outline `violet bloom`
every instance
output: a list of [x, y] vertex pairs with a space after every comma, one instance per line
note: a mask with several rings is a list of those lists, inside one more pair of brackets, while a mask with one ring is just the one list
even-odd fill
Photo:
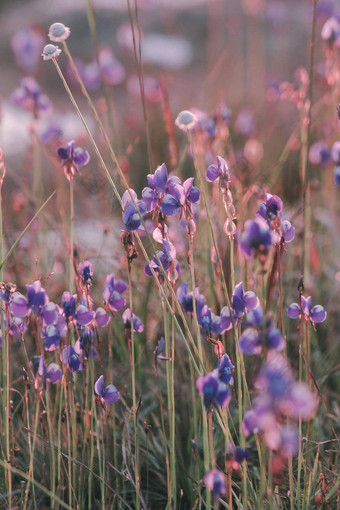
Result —
[[80, 304], [77, 308], [75, 312], [75, 317], [77, 324], [77, 326], [86, 326], [90, 324], [93, 320], [95, 317], [95, 312], [92, 310], [88, 309], [88, 307], [82, 304]]
[[56, 363], [52, 363], [46, 368], [43, 356], [33, 356], [30, 361], [30, 363], [32, 370], [35, 375], [35, 384], [34, 382], [35, 389], [39, 389], [39, 382], [41, 381], [43, 382], [48, 381], [55, 385], [62, 377], [62, 372], [60, 368]]
[[203, 481], [204, 483], [210, 491], [212, 491], [215, 501], [221, 496], [225, 496], [227, 491], [226, 492], [225, 476], [223, 472], [217, 469], [214, 469], [205, 474]]
[[120, 396], [118, 391], [116, 387], [112, 384], [108, 385], [104, 390], [104, 377], [102, 374], [98, 379], [95, 384], [95, 392], [100, 398], [102, 403], [113, 404], [119, 400]]
[[232, 297], [232, 307], [235, 312], [236, 317], [239, 318], [243, 316], [246, 311], [252, 310], [259, 306], [259, 299], [253, 291], [248, 291], [244, 292], [243, 285], [242, 281], [235, 286], [235, 288]]
[[20, 85], [17, 89], [15, 89], [10, 98], [12, 102], [16, 105], [32, 112], [36, 118], [39, 114], [39, 113], [50, 109], [52, 105], [51, 101], [48, 98], [45, 94], [43, 94], [40, 87], [34, 78], [30, 77], [26, 77], [21, 80]]
[[204, 376], [200, 376], [196, 381], [196, 387], [200, 396], [203, 396], [203, 401], [205, 406], [207, 410], [210, 410], [212, 403], [222, 408], [226, 408], [230, 401], [231, 397], [231, 393], [229, 388], [226, 383], [221, 380], [219, 375], [219, 371], [220, 370], [216, 369]]
[[178, 277], [181, 271], [180, 266], [176, 258], [176, 250], [173, 244], [167, 239], [162, 239], [163, 249], [165, 251], [156, 251], [158, 257], [154, 256], [150, 263], [145, 266], [144, 271], [147, 276], [153, 276], [151, 269], [152, 268], [159, 277], [162, 273], [161, 268], [159, 262], [160, 261], [163, 268], [169, 277], [170, 281], [177, 280]]
[[104, 327], [108, 325], [111, 320], [111, 318], [106, 312], [104, 308], [100, 307], [98, 307], [95, 312], [95, 325], [98, 327]]
[[83, 358], [83, 360], [87, 360], [90, 357], [96, 358], [97, 354], [96, 350], [92, 346], [94, 342], [94, 332], [85, 326], [78, 339], [75, 344], [75, 352]]
[[92, 283], [92, 277], [94, 272], [93, 267], [93, 265], [88, 261], [82, 261], [78, 266], [78, 268], [79, 274], [81, 278], [87, 285], [91, 285]]
[[67, 321], [71, 318], [75, 318], [76, 306], [77, 296], [76, 294], [72, 294], [68, 291], [65, 291], [62, 295], [61, 302], [61, 306], [63, 310], [66, 321]]
[[116, 312], [122, 309], [126, 304], [126, 300], [121, 295], [128, 289], [127, 285], [124, 281], [120, 280], [115, 280], [114, 274], [110, 274], [106, 276], [105, 283], [102, 295], [105, 302], [108, 306], [111, 312]]
[[148, 212], [155, 210], [158, 205], [166, 192], [166, 187], [168, 179], [167, 170], [166, 166], [163, 162], [163, 164], [158, 166], [154, 174], [148, 174], [147, 177], [148, 185], [150, 186], [144, 188], [142, 192], [142, 199], [146, 206]]
[[257, 213], [269, 223], [273, 220], [279, 215], [281, 214], [283, 207], [283, 203], [281, 199], [276, 195], [272, 195], [267, 192], [265, 196], [267, 201], [261, 203], [258, 207]]
[[327, 313], [321, 305], [312, 306], [312, 300], [310, 295], [307, 299], [301, 295], [301, 306], [297, 303], [293, 303], [288, 307], [287, 312], [288, 316], [293, 319], [299, 318], [299, 319], [303, 316], [306, 321], [310, 321], [312, 324], [316, 323], [320, 323], [325, 321], [327, 317]]
[[335, 167], [334, 172], [334, 184], [339, 187], [340, 187], [340, 165], [339, 165]]
[[162, 213], [167, 216], [173, 216], [179, 213], [187, 218], [188, 215], [193, 216], [192, 209], [192, 204], [200, 202], [200, 193], [198, 188], [193, 185], [194, 178], [189, 178], [182, 184], [174, 184], [163, 198], [160, 208]]
[[229, 448], [229, 452], [226, 457], [226, 460], [227, 464], [231, 465], [232, 469], [237, 470], [238, 470], [243, 461], [247, 459], [251, 454], [251, 452], [238, 446], [235, 447], [231, 445]]
[[274, 326], [273, 321], [270, 315], [264, 316], [262, 307], [258, 306], [257, 308], [249, 312], [246, 317], [246, 323], [249, 327], [243, 331], [242, 335], [238, 338], [238, 346], [241, 351], [248, 355], [261, 354], [264, 344], [267, 349], [270, 350], [280, 351], [284, 349], [285, 345], [285, 341], [279, 329]]
[[63, 363], [66, 364], [72, 373], [77, 371], [81, 371], [83, 368], [83, 366], [80, 360], [78, 355], [75, 350], [72, 346], [65, 346], [60, 354], [60, 358]]
[[24, 27], [15, 32], [11, 39], [11, 45], [15, 58], [17, 64], [24, 73], [30, 74], [34, 74], [37, 70], [40, 60], [41, 48], [45, 39], [43, 34], [38, 30], [28, 27]]
[[310, 150], [309, 148], [308, 158], [311, 164], [316, 165], [326, 165], [330, 163], [332, 159], [331, 157], [331, 153], [327, 145], [324, 141], [320, 140], [311, 145]]
[[37, 280], [31, 284], [26, 285], [28, 301], [28, 305], [37, 315], [41, 314], [42, 309], [46, 303], [48, 303], [49, 299], [44, 288], [41, 285], [41, 281]]
[[111, 50], [112, 49], [105, 47], [107, 48], [101, 48], [98, 55], [99, 63], [102, 76], [106, 84], [113, 86], [117, 85], [123, 82], [126, 76], [126, 72], [124, 66], [116, 59]]
[[[144, 330], [144, 326], [140, 318], [133, 314], [133, 331], [138, 333], [139, 332], [143, 332]], [[122, 316], [124, 323], [125, 327], [129, 329], [131, 329], [131, 312], [130, 308], [127, 308], [124, 312]]]
[[22, 318], [28, 315], [29, 311], [28, 301], [27, 301], [26, 297], [19, 292], [14, 292], [11, 297], [11, 299], [9, 304], [9, 308], [11, 312], [14, 316]]
[[75, 143], [73, 140], [68, 143], [66, 148], [59, 148], [57, 151], [58, 157], [62, 160], [62, 164], [65, 176], [70, 181], [72, 180], [76, 173], [80, 174], [78, 167], [81, 167], [89, 163], [90, 159], [89, 153], [85, 150], [79, 147], [75, 147]]
[[[295, 421], [309, 419], [315, 414], [318, 403], [318, 398], [309, 389], [306, 384], [295, 381], [292, 370], [288, 361], [282, 354], [271, 351], [256, 381], [257, 396], [253, 402], [253, 408], [245, 414], [242, 425], [245, 435], [262, 432], [265, 442], [269, 448], [277, 450], [286, 448], [293, 455], [296, 451], [296, 436], [294, 432], [281, 425], [283, 416]], [[280, 453], [285, 456], [284, 452]]]
[[233, 383], [233, 377], [232, 372], [235, 367], [227, 354], [223, 354], [219, 359], [216, 368], [218, 371], [219, 375], [219, 379], [226, 384], [228, 384], [232, 385]]
[[220, 182], [228, 182], [229, 180], [229, 169], [227, 163], [222, 157], [218, 156], [216, 157], [217, 161], [217, 165], [215, 164], [210, 165], [207, 170], [205, 175], [206, 179], [208, 182], [212, 182], [218, 179], [219, 179]]
[[254, 258], [257, 256], [266, 256], [271, 245], [279, 241], [279, 235], [270, 228], [265, 220], [261, 217], [258, 217], [254, 220], [249, 220], [245, 222], [245, 231], [241, 234], [240, 241], [240, 249], [243, 255], [248, 259]]
[[321, 31], [321, 37], [327, 44], [331, 50], [336, 50], [340, 45], [340, 21], [335, 16], [331, 16], [325, 23]]
[[[137, 199], [137, 195], [133, 189], [129, 189], [124, 192], [122, 199], [123, 217], [124, 229], [130, 231], [134, 231], [141, 227], [142, 223], [141, 218], [147, 212], [145, 202]], [[132, 200], [131, 195], [132, 195], [138, 209], [138, 212]]]

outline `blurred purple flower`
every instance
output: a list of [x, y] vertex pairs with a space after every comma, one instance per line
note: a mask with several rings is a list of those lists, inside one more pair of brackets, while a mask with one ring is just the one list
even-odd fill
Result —
[[83, 366], [80, 360], [78, 355], [75, 350], [72, 346], [65, 346], [60, 354], [60, 358], [63, 363], [67, 365], [72, 373], [77, 371], [81, 371], [83, 368]]
[[231, 392], [227, 384], [223, 382], [220, 378], [218, 369], [216, 369], [204, 376], [200, 376], [196, 381], [196, 387], [200, 396], [203, 396], [203, 401], [206, 408], [208, 411], [210, 409], [212, 404], [219, 406], [222, 408], [226, 408], [230, 402], [231, 396]]
[[108, 306], [111, 312], [116, 312], [123, 308], [126, 304], [126, 300], [122, 297], [122, 293], [126, 291], [128, 287], [124, 281], [120, 280], [115, 281], [114, 274], [110, 273], [112, 274], [107, 275], [105, 281], [103, 292], [103, 298], [105, 302]]
[[266, 192], [266, 201], [261, 203], [258, 208], [257, 214], [258, 214], [268, 222], [268, 224], [278, 216], [281, 212], [283, 208], [283, 203], [281, 199], [276, 195], [272, 195]]
[[102, 402], [103, 403], [112, 404], [118, 401], [120, 397], [119, 393], [116, 387], [112, 384], [108, 385], [104, 390], [104, 377], [102, 374], [98, 379], [95, 384], [95, 392], [100, 398]]
[[46, 303], [48, 303], [49, 299], [44, 288], [41, 286], [41, 282], [42, 281], [38, 280], [26, 286], [28, 299], [28, 305], [33, 311], [35, 313], [39, 315], [41, 314], [42, 309]]
[[9, 302], [9, 307], [11, 312], [14, 316], [22, 318], [26, 316], [29, 312], [29, 308], [27, 298], [19, 292], [14, 292], [11, 297], [10, 304]]
[[93, 320], [95, 317], [95, 312], [92, 310], [88, 309], [88, 307], [82, 304], [80, 304], [77, 308], [75, 312], [75, 317], [77, 324], [77, 326], [86, 326], [90, 324]]
[[[133, 314], [133, 331], [136, 332], [143, 332], [144, 330], [144, 326], [140, 318]], [[124, 312], [122, 316], [124, 323], [125, 327], [129, 329], [131, 329], [131, 312], [130, 308], [127, 308]]]
[[91, 285], [92, 283], [92, 277], [94, 272], [93, 267], [93, 265], [88, 261], [82, 261], [78, 266], [78, 268], [79, 274], [81, 278], [87, 285]]
[[235, 367], [227, 354], [223, 354], [219, 359], [216, 368], [218, 371], [219, 375], [219, 379], [226, 384], [228, 384], [232, 385], [233, 383], [233, 377], [232, 372]]
[[73, 140], [68, 143], [66, 148], [59, 148], [57, 151], [58, 157], [62, 160], [62, 164], [65, 176], [70, 182], [77, 172], [80, 176], [80, 173], [77, 167], [81, 167], [89, 163], [90, 159], [89, 153], [85, 150], [79, 147], [74, 147], [75, 143]]
[[225, 476], [223, 472], [217, 469], [214, 469], [205, 474], [203, 478], [204, 483], [213, 494], [215, 500], [218, 500], [219, 497], [226, 495], [226, 491]]
[[77, 296], [76, 294], [72, 294], [68, 291], [65, 291], [62, 295], [61, 302], [61, 306], [65, 316], [66, 320], [67, 322], [71, 316], [72, 319], [73, 318], [75, 317], [76, 307]]
[[39, 365], [38, 369], [37, 374], [44, 379], [51, 382], [51, 383], [55, 384], [61, 380], [62, 376], [62, 372], [60, 368], [56, 363], [52, 363], [46, 368], [43, 356], [40, 356]]
[[245, 222], [245, 229], [240, 238], [240, 249], [243, 255], [248, 259], [253, 258], [259, 255], [262, 256], [266, 256], [271, 245], [279, 241], [279, 236], [275, 231], [271, 230], [266, 221], [262, 217], [258, 217], [254, 220], [249, 220]]
[[225, 181], [228, 182], [229, 180], [229, 170], [227, 162], [222, 158], [222, 157], [218, 156], [216, 157], [217, 161], [217, 165], [215, 164], [210, 165], [206, 171], [205, 177], [208, 182], [212, 182], [218, 179], [221, 181]]
[[259, 299], [253, 291], [248, 291], [244, 292], [243, 285], [242, 281], [235, 286], [235, 288], [232, 297], [232, 306], [236, 316], [238, 318], [242, 317], [247, 310], [253, 310], [259, 306]]
[[334, 170], [334, 184], [339, 187], [340, 187], [340, 165], [337, 165]]
[[279, 329], [274, 326], [273, 321], [270, 315], [264, 316], [262, 307], [258, 306], [257, 308], [248, 312], [246, 318], [247, 329], [244, 330], [238, 341], [238, 348], [244, 353], [248, 355], [261, 354], [263, 347], [263, 342], [268, 350], [282, 351], [285, 346], [285, 341]]
[[340, 22], [338, 18], [332, 15], [325, 23], [322, 28], [321, 33], [321, 38], [326, 42], [330, 50], [335, 50], [340, 47]]
[[97, 327], [104, 327], [108, 325], [111, 320], [111, 318], [102, 307], [98, 307], [95, 312], [95, 323]]
[[40, 62], [41, 48], [45, 40], [43, 33], [38, 30], [28, 27], [24, 27], [15, 32], [11, 39], [11, 47], [13, 51], [16, 63], [24, 73], [33, 74], [36, 72]]
[[83, 360], [87, 360], [90, 357], [97, 358], [97, 351], [91, 346], [94, 342], [94, 332], [85, 326], [82, 331], [78, 339], [75, 344], [75, 352], [83, 358]]
[[51, 109], [52, 104], [46, 95], [42, 93], [41, 88], [33, 77], [27, 77], [22, 79], [18, 88], [14, 90], [10, 97], [11, 101], [16, 105], [32, 112], [34, 117], [38, 117], [39, 113]]
[[331, 161], [331, 153], [327, 146], [327, 145], [324, 141], [320, 140], [311, 145], [308, 155], [309, 161], [314, 165], [326, 165], [330, 163]]

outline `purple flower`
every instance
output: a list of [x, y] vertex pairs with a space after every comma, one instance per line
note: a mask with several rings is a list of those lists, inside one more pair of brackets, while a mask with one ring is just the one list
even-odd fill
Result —
[[340, 141], [338, 141], [334, 143], [331, 150], [331, 156], [333, 161], [337, 166], [340, 165]]
[[285, 243], [290, 242], [294, 239], [295, 235], [295, 227], [291, 225], [291, 223], [287, 220], [283, 220], [281, 223], [282, 232], [284, 241]]
[[14, 292], [12, 295], [11, 300], [9, 306], [11, 313], [17, 317], [21, 317], [20, 318], [24, 317], [28, 314], [29, 310], [28, 302], [25, 296], [24, 296], [19, 292]]
[[111, 320], [111, 318], [102, 307], [98, 307], [95, 312], [95, 323], [97, 326], [98, 327], [104, 327], [108, 325]]
[[231, 393], [226, 383], [221, 380], [219, 375], [219, 371], [220, 370], [216, 369], [204, 376], [200, 376], [196, 381], [196, 387], [200, 396], [203, 396], [204, 405], [208, 411], [210, 409], [212, 404], [219, 406], [222, 408], [226, 408], [230, 401], [231, 397]]
[[266, 192], [266, 201], [261, 203], [258, 208], [257, 214], [258, 214], [263, 218], [269, 223], [277, 217], [281, 212], [283, 208], [283, 203], [281, 199], [276, 195], [272, 195]]
[[96, 358], [97, 354], [96, 350], [92, 346], [94, 339], [94, 332], [85, 326], [79, 338], [75, 344], [75, 352], [83, 358], [83, 360], [87, 360], [90, 357]]
[[340, 22], [335, 16], [331, 16], [325, 23], [321, 31], [321, 35], [322, 39], [326, 42], [331, 50], [336, 50], [336, 48], [340, 47]]
[[213, 494], [216, 501], [219, 497], [226, 495], [225, 474], [218, 469], [214, 469], [205, 474], [203, 481], [204, 483]]
[[122, 297], [122, 293], [127, 290], [127, 286], [125, 282], [121, 280], [116, 280], [115, 282], [114, 274], [110, 274], [106, 276], [105, 283], [103, 291], [103, 298], [105, 302], [108, 306], [111, 312], [116, 312], [123, 308], [126, 304], [126, 300]]
[[83, 261], [78, 265], [78, 269], [80, 276], [85, 283], [89, 285], [93, 284], [92, 283], [92, 277], [94, 272], [93, 269], [93, 265], [88, 261]]
[[44, 381], [46, 380], [54, 384], [60, 381], [62, 377], [62, 372], [60, 368], [56, 363], [52, 363], [46, 368], [43, 356], [35, 356], [31, 358], [30, 363], [32, 367], [33, 372], [36, 376], [35, 383], [35, 388], [38, 389], [39, 385], [39, 381]]
[[[123, 219], [125, 230], [132, 231], [137, 230], [142, 224], [140, 216], [143, 216], [147, 211], [146, 206], [143, 200], [137, 200], [137, 196], [133, 188], [125, 191], [122, 197]], [[132, 200], [131, 194], [138, 208], [138, 212]]]
[[73, 318], [75, 317], [76, 307], [77, 296], [76, 294], [72, 294], [68, 291], [65, 291], [62, 295], [61, 302], [61, 306], [63, 310], [66, 320], [67, 322], [71, 316], [72, 319]]
[[231, 465], [232, 469], [238, 470], [240, 466], [241, 463], [245, 460], [251, 455], [250, 451], [242, 449], [240, 446], [233, 447], [235, 446], [230, 445], [229, 449], [229, 453], [227, 455], [226, 459], [227, 463]]
[[104, 390], [104, 377], [102, 374], [98, 379], [95, 384], [95, 392], [100, 398], [102, 402], [103, 403], [112, 404], [118, 401], [120, 397], [119, 393], [116, 387], [112, 384], [108, 385]]
[[110, 48], [101, 48], [99, 51], [98, 57], [102, 76], [106, 84], [113, 86], [123, 82], [125, 78], [126, 74], [125, 69], [121, 63], [115, 58]]
[[52, 104], [46, 95], [42, 93], [41, 88], [33, 77], [26, 77], [21, 80], [20, 85], [17, 89], [15, 89], [10, 98], [12, 102], [16, 105], [32, 112], [33, 112], [34, 116], [38, 118], [39, 113], [51, 109]]
[[95, 316], [95, 312], [92, 310], [88, 309], [88, 307], [82, 304], [80, 304], [77, 308], [75, 313], [75, 317], [78, 326], [86, 326], [90, 324], [93, 320]]
[[340, 165], [337, 165], [334, 170], [334, 183], [335, 185], [340, 187]]
[[293, 303], [288, 307], [287, 312], [288, 316], [293, 319], [304, 317], [306, 321], [310, 320], [312, 324], [316, 323], [320, 323], [325, 321], [327, 317], [327, 313], [321, 305], [316, 305], [312, 307], [312, 303], [311, 296], [307, 298], [301, 295], [301, 306], [297, 303]]
[[219, 375], [219, 379], [226, 384], [233, 384], [233, 377], [232, 372], [235, 367], [227, 354], [225, 354], [220, 357], [216, 366], [217, 371], [218, 369]]
[[38, 30], [27, 27], [18, 30], [11, 38], [11, 45], [15, 58], [17, 64], [24, 73], [30, 74], [34, 74], [37, 70], [40, 60], [40, 56], [41, 48], [44, 42], [44, 35]]
[[75, 147], [75, 143], [73, 140], [68, 143], [66, 148], [59, 148], [57, 151], [58, 157], [62, 160], [62, 164], [66, 178], [71, 181], [76, 173], [80, 174], [78, 167], [81, 167], [89, 163], [90, 159], [89, 153], [85, 150], [79, 147]]
[[268, 350], [282, 351], [285, 345], [285, 341], [279, 329], [274, 326], [271, 316], [268, 314], [265, 318], [264, 316], [262, 307], [258, 306], [257, 308], [249, 312], [246, 317], [246, 324], [251, 326], [244, 330], [238, 341], [238, 348], [244, 353], [248, 355], [261, 354], [263, 347], [263, 342]]
[[189, 178], [182, 184], [176, 182], [172, 185], [168, 187], [168, 193], [163, 198], [160, 208], [162, 213], [167, 216], [173, 216], [179, 213], [183, 214], [184, 212], [186, 220], [188, 216], [193, 216], [192, 209], [192, 203], [198, 203], [200, 198], [200, 193], [197, 187], [193, 186], [194, 178]]
[[146, 206], [148, 212], [155, 210], [160, 200], [162, 199], [166, 192], [167, 187], [166, 187], [168, 179], [167, 170], [166, 166], [163, 162], [163, 164], [158, 166], [154, 174], [147, 174], [148, 185], [150, 186], [144, 188], [142, 192], [142, 199]]
[[28, 300], [28, 306], [38, 315], [40, 315], [43, 307], [47, 302], [48, 304], [49, 299], [46, 293], [45, 289], [42, 288], [40, 279], [29, 285], [26, 285]]
[[324, 141], [321, 140], [316, 142], [310, 147], [308, 155], [309, 161], [314, 165], [326, 165], [331, 162], [332, 158], [331, 157], [331, 153], [328, 147]]
[[252, 310], [259, 306], [259, 299], [253, 291], [248, 291], [244, 292], [243, 285], [242, 281], [235, 286], [235, 288], [232, 297], [232, 306], [237, 318], [242, 317], [247, 310]]
[[205, 175], [208, 182], [212, 182], [218, 179], [220, 179], [220, 181], [224, 181], [228, 182], [229, 180], [229, 169], [227, 163], [222, 157], [218, 156], [216, 157], [217, 161], [217, 165], [213, 164], [209, 166], [207, 170]]
[[80, 360], [78, 355], [75, 350], [72, 346], [65, 346], [60, 354], [60, 358], [63, 363], [67, 365], [72, 373], [77, 371], [81, 371], [83, 368], [83, 366]]
[[[133, 314], [133, 331], [136, 332], [143, 332], [144, 330], [144, 326], [140, 318]], [[122, 317], [126, 328], [131, 329], [131, 312], [130, 308], [127, 308], [124, 312]]]
[[248, 259], [254, 258], [258, 255], [262, 256], [266, 256], [271, 245], [279, 241], [279, 235], [270, 228], [267, 223], [262, 217], [259, 217], [254, 220], [249, 220], [245, 222], [245, 231], [241, 234], [240, 241], [240, 249], [243, 255]]

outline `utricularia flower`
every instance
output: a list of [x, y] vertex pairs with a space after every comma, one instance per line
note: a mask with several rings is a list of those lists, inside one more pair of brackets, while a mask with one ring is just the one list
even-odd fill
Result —
[[57, 154], [62, 161], [62, 166], [64, 170], [64, 173], [68, 180], [71, 181], [76, 173], [80, 174], [78, 167], [81, 167], [89, 163], [90, 159], [89, 153], [85, 150], [79, 147], [75, 147], [75, 143], [73, 140], [68, 143], [66, 148], [62, 147], [57, 150]]
[[265, 263], [268, 252], [271, 245], [279, 241], [279, 235], [269, 227], [268, 223], [262, 217], [258, 217], [253, 220], [249, 220], [245, 222], [245, 229], [240, 238], [240, 249], [243, 255], [248, 259], [254, 258], [258, 256], [261, 263]]
[[214, 469], [205, 474], [203, 481], [204, 483], [213, 494], [216, 501], [219, 497], [226, 495], [226, 491], [225, 476], [223, 472], [217, 469]]
[[104, 403], [111, 404], [113, 404], [119, 400], [120, 396], [118, 391], [116, 387], [112, 384], [109, 384], [104, 390], [104, 377], [102, 374], [98, 379], [95, 384], [95, 393], [99, 396], [102, 403], [104, 406]]
[[301, 305], [297, 303], [293, 303], [288, 307], [287, 312], [288, 316], [293, 319], [299, 318], [300, 319], [303, 317], [306, 321], [310, 321], [313, 325], [316, 323], [320, 323], [325, 321], [327, 317], [327, 313], [321, 305], [316, 305], [312, 306], [312, 300], [311, 296], [306, 298], [301, 295]]
[[49, 39], [53, 42], [62, 42], [66, 40], [69, 36], [71, 32], [69, 28], [64, 25], [63, 23], [57, 22], [51, 25], [49, 29], [48, 35]]
[[42, 53], [41, 56], [42, 56], [44, 61], [54, 59], [52, 58], [57, 58], [60, 54], [62, 50], [59, 47], [52, 44], [47, 44], [44, 48]]

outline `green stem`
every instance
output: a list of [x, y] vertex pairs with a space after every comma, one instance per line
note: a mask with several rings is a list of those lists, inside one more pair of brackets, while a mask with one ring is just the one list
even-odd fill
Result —
[[74, 280], [73, 276], [74, 266], [74, 186], [73, 177], [71, 177], [70, 184], [70, 237], [69, 242], [70, 242], [69, 275], [69, 290], [72, 294], [74, 291]]

